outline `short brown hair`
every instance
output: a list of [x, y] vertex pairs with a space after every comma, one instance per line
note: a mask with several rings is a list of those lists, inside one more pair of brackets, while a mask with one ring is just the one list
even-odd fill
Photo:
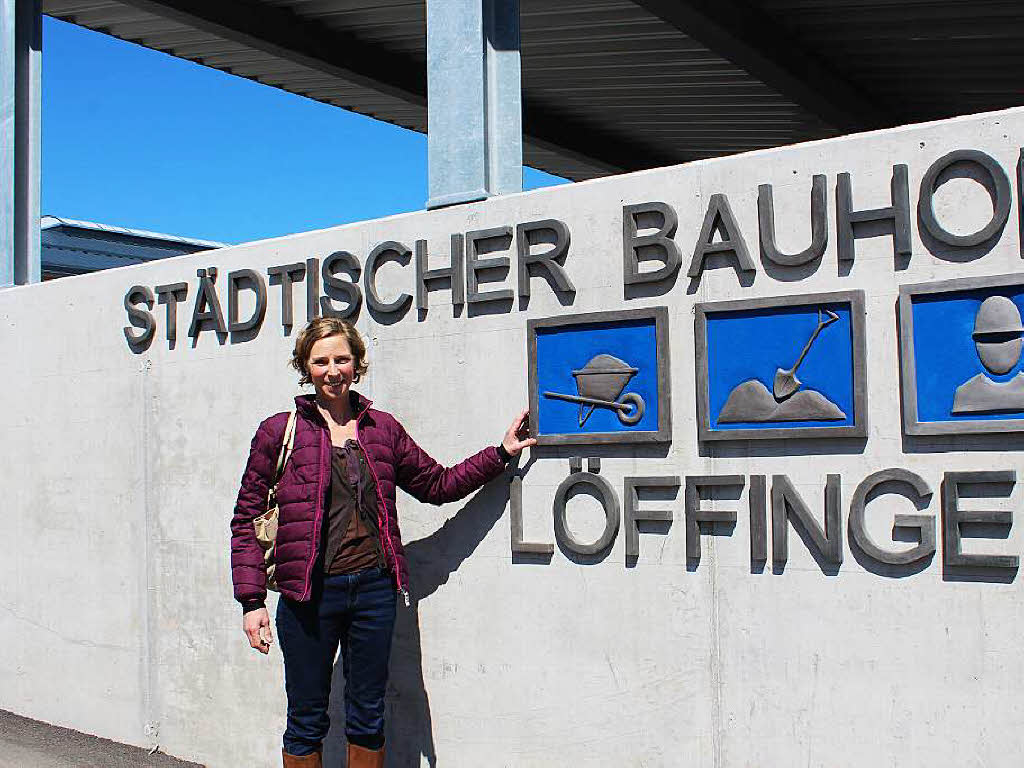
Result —
[[314, 319], [301, 331], [296, 340], [290, 364], [300, 375], [299, 386], [313, 383], [308, 370], [308, 363], [312, 348], [317, 341], [334, 336], [343, 336], [348, 343], [354, 358], [356, 383], [368, 369], [366, 358], [366, 347], [359, 333], [351, 323], [334, 317], [319, 317]]

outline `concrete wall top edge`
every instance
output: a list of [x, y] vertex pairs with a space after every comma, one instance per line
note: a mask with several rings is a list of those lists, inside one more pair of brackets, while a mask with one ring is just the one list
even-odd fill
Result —
[[[201, 264], [209, 262], [211, 252], [221, 255], [246, 253], [250, 250], [285, 244], [296, 239], [314, 235], [339, 234], [369, 226], [394, 225], [417, 222], [423, 216], [439, 222], [477, 216], [493, 211], [506, 204], [516, 205], [525, 198], [538, 205], [555, 204], [558, 198], [580, 188], [599, 190], [604, 186], [632, 180], [647, 180], [682, 170], [699, 174], [702, 169], [750, 162], [781, 155], [838, 145], [854, 145], [859, 142], [870, 142], [880, 136], [895, 138], [905, 133], [925, 130], [935, 126], [955, 128], [958, 124], [982, 122], [1002, 117], [1012, 118], [1024, 112], [1024, 107], [1013, 108], [906, 125], [895, 128], [870, 131], [751, 151], [675, 165], [643, 170], [501, 196], [433, 211], [422, 210], [399, 213], [382, 217], [252, 241], [165, 259], [180, 264]], [[0, 289], [0, 293], [12, 290], [44, 290], [52, 287], [49, 283]], [[115, 268], [117, 272], [147, 267], [146, 263]], [[88, 280], [92, 275], [69, 276], [61, 280]]]

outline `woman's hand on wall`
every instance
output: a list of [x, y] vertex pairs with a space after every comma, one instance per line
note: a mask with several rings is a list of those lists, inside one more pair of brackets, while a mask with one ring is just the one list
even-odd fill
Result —
[[511, 457], [517, 456], [523, 449], [535, 445], [537, 441], [535, 438], [529, 437], [529, 410], [523, 410], [521, 414], [516, 418], [505, 434], [501, 444]]
[[268, 654], [273, 637], [268, 610], [264, 607], [244, 613], [243, 620], [243, 629], [249, 641], [251, 647], [264, 654]]

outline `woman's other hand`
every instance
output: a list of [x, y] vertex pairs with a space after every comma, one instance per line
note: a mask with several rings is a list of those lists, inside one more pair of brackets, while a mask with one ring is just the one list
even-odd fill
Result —
[[514, 457], [519, 455], [523, 449], [534, 445], [538, 442], [535, 438], [529, 437], [529, 410], [523, 410], [521, 414], [516, 418], [505, 434], [501, 444], [510, 456]]
[[243, 629], [252, 647], [264, 654], [268, 654], [273, 637], [268, 610], [264, 607], [244, 613], [243, 620]]

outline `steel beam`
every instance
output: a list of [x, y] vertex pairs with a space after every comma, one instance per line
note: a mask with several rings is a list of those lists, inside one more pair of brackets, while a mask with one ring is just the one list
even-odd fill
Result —
[[412, 104], [425, 105], [426, 91], [421, 62], [417, 64], [405, 56], [383, 53], [379, 47], [362, 41], [347, 33], [328, 29], [320, 24], [302, 19], [288, 9], [244, 0], [121, 0], [126, 5], [231, 40], [273, 56], [277, 56], [373, 90], [390, 95]]
[[730, 61], [827, 124], [847, 132], [889, 127], [913, 121], [911, 115], [905, 114], [895, 105], [879, 103], [831, 68], [827, 62], [806, 49], [768, 14], [738, 0], [633, 0], [635, 4], [661, 19], [715, 53]]
[[429, 207], [434, 208], [477, 200], [522, 189], [522, 118], [519, 49], [519, 0], [427, 0], [427, 51]]

